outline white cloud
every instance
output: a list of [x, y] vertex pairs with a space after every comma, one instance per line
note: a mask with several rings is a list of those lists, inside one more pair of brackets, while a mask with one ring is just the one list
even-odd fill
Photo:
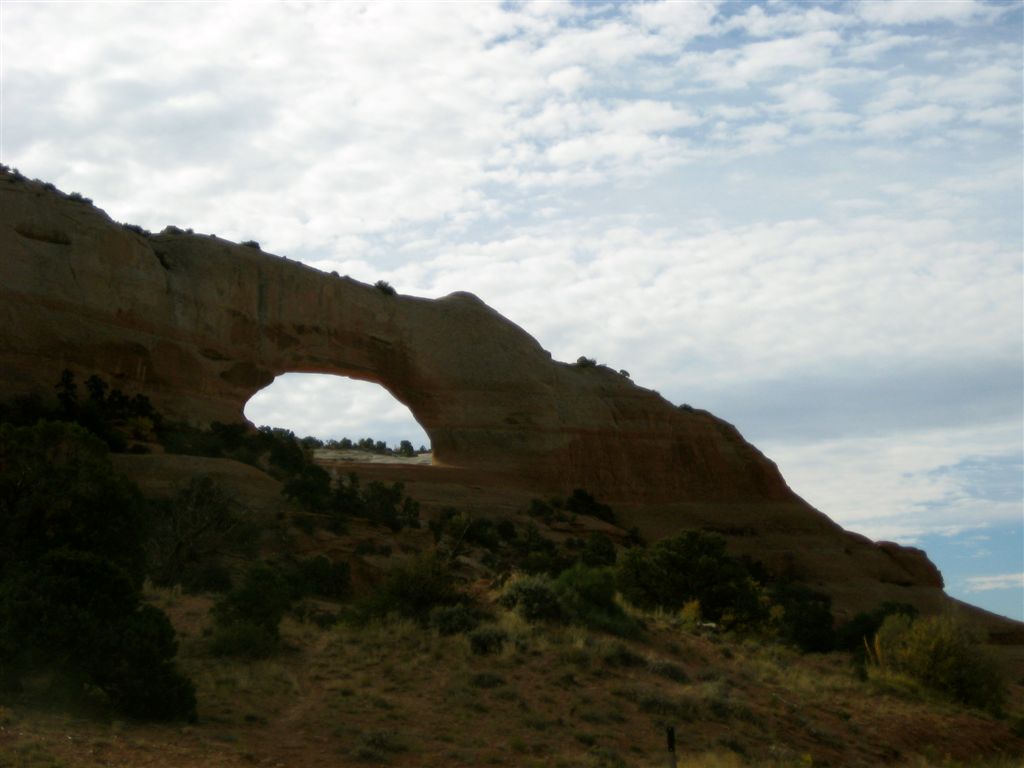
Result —
[[857, 5], [856, 9], [861, 18], [868, 22], [890, 25], [901, 25], [925, 23], [941, 21], [957, 23], [965, 23], [982, 20], [991, 20], [1000, 14], [1000, 9], [996, 6], [974, 0], [917, 0], [913, 2], [892, 2], [888, 0], [862, 0]]
[[965, 582], [965, 591], [969, 593], [975, 593], [995, 590], [1018, 589], [1024, 588], [1024, 572], [1020, 573], [1011, 573], [987, 576], [966, 577]]
[[853, 22], [848, 15], [833, 12], [818, 6], [798, 4], [784, 7], [784, 10], [766, 13], [762, 5], [749, 4], [743, 14], [734, 15], [721, 25], [726, 30], [742, 29], [748, 34], [755, 37], [770, 37], [778, 35], [841, 28]]
[[682, 55], [679, 63], [699, 80], [709, 81], [721, 89], [739, 89], [778, 75], [780, 71], [815, 69], [826, 65], [833, 49], [840, 41], [839, 35], [830, 30], [805, 33], [797, 36], [750, 43], [736, 49], [721, 49], [710, 54], [692, 53]]
[[662, 0], [658, 2], [649, 2], [631, 6], [630, 13], [646, 30], [657, 33], [678, 46], [696, 37], [709, 33], [712, 29], [712, 22], [721, 3], [717, 1], [695, 0], [684, 3]]
[[956, 111], [950, 107], [931, 104], [915, 108], [888, 112], [869, 118], [863, 122], [863, 128], [868, 134], [882, 136], [886, 138], [900, 138], [915, 132], [933, 133], [954, 119]]

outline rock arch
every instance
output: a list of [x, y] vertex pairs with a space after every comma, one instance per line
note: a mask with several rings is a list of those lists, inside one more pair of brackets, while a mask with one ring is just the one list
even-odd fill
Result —
[[879, 547], [842, 529], [790, 491], [774, 464], [743, 439], [732, 426], [704, 411], [678, 408], [607, 367], [558, 363], [527, 333], [467, 292], [433, 300], [399, 295], [224, 240], [170, 228], [156, 236], [119, 225], [101, 211], [52, 188], [0, 171], [0, 399], [33, 392], [52, 397], [54, 384], [65, 367], [85, 377], [97, 372], [128, 393], [143, 392], [165, 413], [197, 424], [240, 421], [249, 398], [283, 372], [334, 374], [377, 383], [406, 405], [430, 437], [436, 463], [461, 468], [460, 477], [498, 477], [532, 495], [565, 494], [579, 486], [614, 504], [649, 537], [669, 535], [683, 527], [716, 529], [731, 536], [734, 547], [766, 561], [795, 562], [846, 607], [867, 607], [885, 599], [907, 599], [907, 585], [916, 585], [916, 604], [934, 609], [942, 605], [941, 576], [917, 549]]
[[[191, 234], [172, 228], [151, 237], [119, 226], [99, 210], [29, 182], [5, 181], [0, 279], [7, 332], [3, 339], [0, 390], [49, 390], [63, 368], [106, 375], [127, 391], [145, 391], [163, 411], [196, 423], [242, 421], [245, 402], [277, 376], [289, 372], [332, 374], [378, 383], [408, 408], [429, 435], [437, 463], [503, 472], [551, 493], [585, 487], [610, 499], [681, 500], [795, 500], [774, 466], [725, 423], [702, 411], [683, 411], [606, 367], [558, 363], [527, 333], [469, 293], [455, 293], [435, 300], [390, 294], [374, 287], [211, 236]], [[25, 232], [54, 232], [53, 238], [29, 237]]]

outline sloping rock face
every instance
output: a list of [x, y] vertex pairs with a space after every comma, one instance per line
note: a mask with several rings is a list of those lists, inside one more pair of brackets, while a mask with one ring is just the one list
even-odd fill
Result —
[[408, 407], [430, 436], [437, 463], [506, 470], [556, 491], [585, 487], [612, 499], [788, 500], [793, 497], [774, 465], [743, 440], [734, 428], [705, 412], [679, 410], [656, 394], [603, 366], [584, 367], [556, 362], [531, 336], [468, 293], [457, 293], [435, 300], [388, 294], [354, 280], [328, 275], [295, 262], [212, 237], [168, 232], [147, 238], [119, 226], [99, 210], [32, 183], [4, 178], [0, 191], [3, 258], [0, 273], [3, 318], [1, 392], [51, 391], [62, 370], [102, 373], [127, 392], [142, 391], [165, 413], [197, 423], [241, 421], [248, 398], [286, 371], [335, 374], [379, 383]]
[[874, 598], [936, 603], [942, 599], [940, 574], [921, 552], [889, 545], [884, 549], [841, 529], [790, 491], [774, 464], [744, 440], [732, 426], [704, 411], [678, 408], [606, 367], [557, 363], [531, 336], [468, 293], [457, 293], [435, 300], [387, 294], [376, 288], [213, 237], [168, 230], [153, 236], [130, 231], [87, 203], [71, 199], [51, 187], [4, 173], [0, 177], [0, 388], [2, 399], [34, 391], [50, 397], [62, 370], [71, 368], [81, 380], [96, 372], [127, 393], [144, 392], [163, 413], [198, 424], [242, 421], [246, 401], [283, 372], [310, 372], [340, 375], [379, 383], [409, 408], [430, 437], [436, 464], [507, 481], [538, 495], [569, 492], [578, 486], [625, 508], [627, 519], [653, 538], [697, 525], [730, 534], [737, 548], [799, 570], [804, 580]]

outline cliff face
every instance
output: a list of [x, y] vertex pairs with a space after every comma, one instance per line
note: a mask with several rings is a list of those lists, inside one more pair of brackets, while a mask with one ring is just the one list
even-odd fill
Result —
[[3, 393], [52, 388], [62, 369], [102, 373], [127, 392], [144, 391], [163, 412], [198, 423], [241, 421], [247, 400], [283, 372], [311, 372], [341, 375], [376, 382], [405, 404], [430, 436], [436, 460], [446, 465], [504, 469], [558, 491], [582, 486], [610, 499], [788, 500], [793, 498], [775, 466], [725, 423], [702, 411], [683, 411], [610, 369], [555, 362], [528, 334], [470, 294], [458, 293], [435, 300], [386, 294], [373, 287], [213, 237], [169, 232], [147, 238], [121, 227], [96, 208], [8, 176], [0, 184], [2, 329], [0, 383]]
[[[0, 175], [0, 399], [34, 391], [50, 396], [63, 368], [85, 377], [96, 372], [129, 394], [144, 392], [163, 413], [196, 423], [241, 421], [247, 399], [285, 371], [335, 374], [379, 383], [408, 407], [431, 438], [436, 464], [503, 477], [539, 495], [585, 488], [604, 500], [624, 505], [631, 522], [653, 537], [691, 525], [744, 530], [740, 549], [802, 561], [810, 580], [828, 584], [860, 579], [879, 584], [921, 588], [940, 596], [941, 576], [921, 552], [898, 548], [884, 550], [844, 531], [792, 493], [775, 466], [728, 424], [703, 411], [678, 408], [607, 367], [557, 363], [532, 337], [470, 294], [458, 293], [435, 300], [396, 295], [218, 238], [172, 231], [147, 236], [125, 229], [99, 210], [36, 182]], [[888, 585], [881, 597], [897, 598]]]

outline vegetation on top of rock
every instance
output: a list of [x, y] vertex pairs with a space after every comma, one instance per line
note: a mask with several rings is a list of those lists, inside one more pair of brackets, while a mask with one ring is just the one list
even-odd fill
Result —
[[396, 293], [395, 289], [386, 281], [382, 280], [378, 280], [378, 281], [374, 283], [374, 287], [378, 289], [382, 293], [388, 296], [394, 296]]
[[153, 234], [139, 225], [128, 223], [122, 223], [121, 225], [123, 229], [134, 233], [144, 237], [149, 237]]
[[247, 240], [240, 243], [241, 246], [252, 248], [257, 250], [261, 250], [260, 243], [254, 240]]

